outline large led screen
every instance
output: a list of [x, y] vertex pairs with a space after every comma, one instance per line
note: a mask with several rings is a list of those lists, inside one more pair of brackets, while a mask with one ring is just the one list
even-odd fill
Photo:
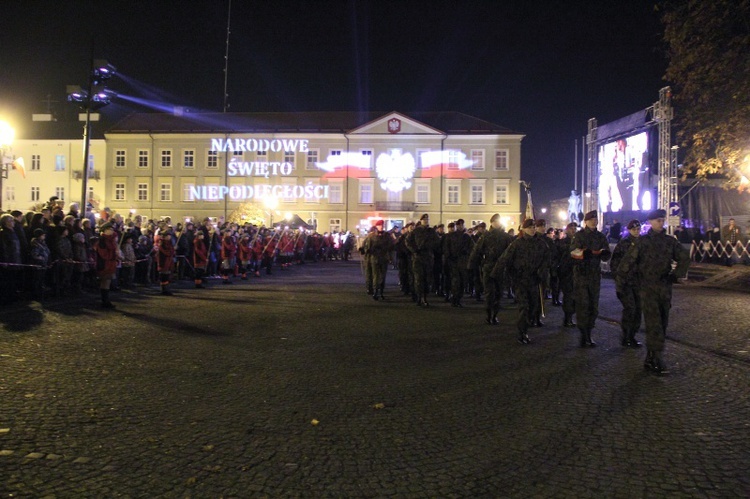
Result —
[[599, 174], [598, 190], [599, 208], [601, 212], [624, 212], [648, 210], [652, 209], [654, 192], [652, 188], [652, 181], [650, 164], [649, 137], [648, 131], [644, 131], [635, 135], [613, 141], [600, 146], [598, 152]]

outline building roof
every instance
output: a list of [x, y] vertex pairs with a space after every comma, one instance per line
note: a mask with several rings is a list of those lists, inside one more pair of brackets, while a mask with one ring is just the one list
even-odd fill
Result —
[[[346, 133], [391, 113], [375, 112], [271, 112], [249, 113], [133, 113], [110, 128], [106, 133], [288, 133]], [[518, 135], [522, 133], [458, 112], [415, 112], [400, 114], [448, 134], [463, 134]]]

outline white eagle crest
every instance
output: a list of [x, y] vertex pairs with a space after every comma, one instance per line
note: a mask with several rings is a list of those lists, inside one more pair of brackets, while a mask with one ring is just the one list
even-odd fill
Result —
[[393, 151], [390, 155], [383, 153], [379, 155], [376, 161], [376, 172], [378, 179], [382, 181], [380, 185], [384, 189], [393, 192], [400, 192], [411, 187], [414, 174], [416, 170], [416, 164], [414, 158], [410, 153], [402, 154], [397, 151]]

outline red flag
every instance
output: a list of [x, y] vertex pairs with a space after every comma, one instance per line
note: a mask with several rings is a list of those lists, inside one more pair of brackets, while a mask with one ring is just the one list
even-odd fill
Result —
[[12, 162], [12, 166], [15, 170], [19, 171], [24, 179], [25, 179], [25, 166], [23, 158], [17, 158]]

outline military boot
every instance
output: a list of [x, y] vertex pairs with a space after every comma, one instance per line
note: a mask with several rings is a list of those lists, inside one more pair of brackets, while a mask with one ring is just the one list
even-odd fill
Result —
[[633, 348], [638, 348], [642, 346], [642, 345], [635, 337], [636, 331], [630, 331], [628, 334], [627, 340], [627, 344], [626, 346]]
[[574, 327], [577, 325], [573, 322], [572, 318], [572, 314], [565, 314], [563, 325], [564, 327], [569, 328]]
[[109, 295], [110, 291], [108, 290], [101, 289], [100, 292], [101, 296], [102, 308], [109, 309], [114, 309], [115, 307], [112, 303], [109, 298]]

